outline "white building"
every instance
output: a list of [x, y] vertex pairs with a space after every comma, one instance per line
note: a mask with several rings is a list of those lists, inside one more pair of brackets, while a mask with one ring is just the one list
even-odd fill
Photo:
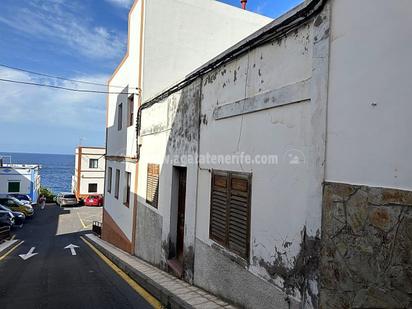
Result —
[[101, 147], [86, 147], [80, 146], [76, 148], [75, 155], [75, 174], [72, 178], [72, 192], [75, 193], [78, 199], [84, 198], [89, 195], [100, 194], [104, 194], [105, 153], [105, 148]]
[[[107, 239], [118, 245], [125, 239], [132, 242], [129, 249], [139, 257], [244, 308], [405, 308], [411, 303], [409, 278], [412, 244], [410, 229], [412, 225], [412, 165], [407, 163], [412, 154], [412, 144], [407, 134], [412, 128], [409, 118], [412, 113], [410, 81], [412, 41], [404, 39], [410, 36], [409, 17], [412, 7], [411, 1], [363, 0], [308, 0], [185, 76], [177, 74], [168, 89], [162, 82], [145, 96], [143, 88], [141, 109], [131, 115], [138, 119], [137, 132], [134, 124], [122, 138], [108, 130], [108, 147], [132, 151], [130, 157], [114, 156], [108, 186], [120, 200], [123, 193], [135, 192], [134, 210], [113, 202], [106, 210], [111, 216], [104, 219], [103, 235], [116, 229], [125, 236]], [[109, 96], [109, 124], [115, 124], [114, 105], [121, 106], [120, 95], [117, 100]], [[142, 74], [154, 77], [164, 72], [162, 66], [152, 69], [149, 65]], [[128, 166], [128, 174], [122, 175], [121, 164]], [[197, 40], [187, 41], [187, 46], [197, 46]], [[166, 64], [179, 59], [171, 55]], [[202, 22], [197, 19], [192, 29]], [[160, 45], [164, 37], [157, 36]]]
[[178, 80], [182, 79], [194, 69], [269, 22], [268, 18], [212, 0], [135, 0], [129, 14], [129, 36], [127, 53], [109, 81], [109, 85], [117, 86], [109, 89], [114, 92], [119, 91], [118, 85], [124, 87], [123, 95], [109, 94], [107, 104], [107, 161], [105, 205], [103, 219], [103, 238], [130, 252], [134, 251], [137, 204], [137, 176], [136, 117], [138, 109], [142, 102], [158, 93]]
[[41, 178], [39, 174], [40, 169], [40, 165], [30, 164], [18, 164], [4, 163], [3, 158], [0, 157], [0, 194], [22, 194], [30, 196], [30, 197], [35, 204], [37, 201], [40, 188], [40, 180]]

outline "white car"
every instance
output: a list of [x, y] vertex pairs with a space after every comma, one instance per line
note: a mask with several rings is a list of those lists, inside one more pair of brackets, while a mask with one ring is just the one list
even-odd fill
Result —
[[74, 206], [78, 205], [78, 202], [76, 197], [73, 193], [61, 192], [63, 193], [59, 193], [56, 199], [56, 203], [61, 207], [68, 206]]

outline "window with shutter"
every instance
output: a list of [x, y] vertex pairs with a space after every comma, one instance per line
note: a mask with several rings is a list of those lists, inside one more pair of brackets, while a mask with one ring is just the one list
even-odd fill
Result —
[[118, 169], [116, 169], [115, 184], [115, 189], [114, 196], [117, 200], [119, 198], [119, 194], [120, 178], [120, 170]]
[[110, 167], [108, 168], [107, 179], [107, 192], [110, 193], [111, 193], [112, 187], [112, 168]]
[[250, 203], [251, 181], [251, 174], [222, 171], [212, 171], [211, 198], [210, 227], [210, 238], [243, 258], [248, 259], [249, 255], [250, 237]]
[[124, 202], [124, 206], [125, 204], [128, 208], [130, 204], [131, 182], [131, 173], [129, 172], [125, 172], [125, 179], [126, 185], [125, 189]]
[[146, 202], [152, 206], [156, 208], [158, 208], [158, 200], [159, 178], [159, 172], [160, 168], [158, 164], [148, 164], [147, 173], [147, 181], [146, 198]]

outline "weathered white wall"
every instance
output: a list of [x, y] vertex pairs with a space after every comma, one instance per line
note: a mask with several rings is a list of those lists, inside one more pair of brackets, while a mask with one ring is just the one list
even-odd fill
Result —
[[[278, 155], [278, 165], [224, 163], [218, 164], [211, 162], [200, 165], [198, 188], [196, 237], [199, 244], [196, 249], [195, 268], [195, 283], [201, 286], [250, 308], [255, 307], [257, 302], [263, 308], [277, 299], [276, 307], [288, 307], [280, 290], [269, 295], [262, 292], [263, 286], [255, 281], [248, 286], [240, 283], [239, 276], [233, 277], [231, 268], [235, 263], [223, 262], [222, 251], [229, 258], [232, 254], [223, 248], [216, 250], [217, 243], [209, 239], [211, 169], [252, 173], [250, 256], [245, 268], [255, 276], [269, 280], [282, 288], [289, 283], [280, 272], [307, 266], [296, 264], [297, 256], [307, 254], [302, 251], [304, 238], [314, 244], [319, 241], [321, 222], [321, 185], [323, 181], [323, 166], [325, 147], [325, 132], [328, 35], [328, 9], [323, 16], [289, 33], [287, 37], [255, 49], [203, 77], [202, 100], [201, 104], [200, 155], [206, 156], [208, 152], [217, 155], [248, 154], [252, 159], [260, 155]], [[299, 97], [304, 98], [296, 102], [242, 115], [242, 109], [273, 104], [286, 101], [290, 98]], [[230, 112], [237, 111], [238, 115], [216, 120], [224, 105], [250, 98], [241, 104], [231, 106]], [[305, 302], [305, 306], [311, 307], [317, 300], [301, 294], [296, 285], [291, 297]], [[289, 153], [300, 155], [301, 165], [290, 164]], [[305, 293], [316, 293], [316, 281], [304, 286]], [[253, 280], [244, 272], [243, 279]]]
[[[16, 192], [18, 193], [31, 195], [32, 175], [32, 170], [29, 168], [10, 168], [4, 167], [0, 169], [0, 194], [5, 194], [9, 193], [8, 190], [8, 183], [13, 181], [20, 182], [20, 192]], [[34, 183], [35, 179], [33, 179], [33, 188], [36, 189], [36, 187]]]
[[221, 2], [212, 0], [152, 0], [146, 2], [146, 12], [144, 64], [143, 100], [150, 98], [182, 79], [189, 73], [242, 39], [270, 22], [269, 18], [225, 4]]
[[412, 125], [410, 118], [412, 111], [411, 99], [412, 95], [411, 79], [412, 63], [410, 59], [412, 52], [410, 21], [412, 10], [412, 3], [408, 0], [388, 1], [384, 0], [332, 0], [332, 25], [328, 117], [327, 154], [326, 177], [328, 181], [405, 189], [412, 189], [412, 166], [410, 162], [412, 155], [412, 145], [410, 136]]
[[[210, 199], [208, 189], [204, 194], [200, 192], [210, 188], [210, 174], [206, 169], [216, 169], [248, 172], [252, 172], [252, 241], [256, 240], [256, 247], [252, 247], [251, 256], [270, 259], [274, 246], [281, 247], [282, 241], [292, 241], [293, 245], [291, 250], [292, 256], [299, 249], [300, 234], [305, 224], [305, 211], [308, 195], [307, 188], [310, 182], [310, 169], [306, 166], [292, 166], [284, 163], [284, 155], [288, 150], [296, 149], [306, 153], [310, 150], [309, 135], [310, 118], [308, 101], [220, 120], [213, 120], [213, 111], [215, 107], [232, 102], [261, 93], [311, 78], [312, 58], [310, 40], [305, 38], [311, 33], [306, 27], [298, 35], [298, 39], [291, 37], [277, 45], [270, 45], [259, 48], [211, 74], [217, 78], [212, 82], [204, 82], [201, 113], [207, 120], [207, 124], [201, 124], [200, 154], [205, 155], [209, 152], [215, 154], [249, 154], [252, 158], [256, 155], [278, 155], [279, 165], [248, 165], [205, 164], [201, 165], [199, 192], [202, 196], [198, 201], [198, 224], [197, 237], [208, 243], [212, 242], [208, 238], [208, 221], [200, 218], [208, 218]], [[274, 235], [282, 235], [282, 240], [276, 242]], [[237, 80], [233, 81], [236, 70]]]
[[[84, 147], [82, 149], [82, 157], [80, 179], [80, 190], [79, 194], [89, 194], [88, 187], [89, 183], [97, 183], [98, 187], [96, 193], [90, 193], [93, 194], [104, 194], [104, 182], [105, 160], [105, 149], [90, 148]], [[98, 159], [98, 169], [89, 168], [89, 159]], [[77, 165], [76, 170], [77, 172]], [[77, 156], [76, 159], [77, 162]]]
[[[253, 13], [244, 11], [215, 1], [206, 0], [153, 0], [149, 1], [137, 0], [129, 17], [129, 31], [128, 56], [115, 73], [109, 84], [124, 87], [124, 92], [135, 92], [139, 82], [140, 48], [143, 43], [142, 68], [142, 95], [144, 100], [155, 95], [236, 42], [268, 23], [270, 19]], [[125, 174], [124, 165], [114, 159], [122, 161], [126, 158], [133, 160], [136, 155], [136, 135], [135, 124], [127, 128], [127, 95], [109, 94], [108, 98], [107, 115], [107, 152], [108, 166], [121, 168], [121, 175]], [[112, 194], [106, 193], [105, 209], [115, 220], [118, 226], [129, 235], [132, 228], [133, 207], [125, 209], [118, 200], [113, 199]], [[160, 148], [155, 146], [153, 150], [146, 142], [146, 148], [143, 152], [140, 165], [138, 198], [145, 197], [147, 164], [145, 157], [146, 151], [151, 151], [149, 157], [152, 163], [157, 160], [162, 161]], [[117, 127], [117, 106], [123, 102], [123, 129], [119, 131]], [[136, 118], [139, 98], [135, 96], [135, 110], [134, 115]], [[109, 87], [110, 91], [118, 92], [123, 90], [116, 87]], [[131, 168], [133, 182], [135, 177], [135, 168]], [[141, 30], [142, 15], [144, 19], [144, 26]], [[134, 184], [131, 191], [135, 193]], [[113, 168], [113, 178], [116, 173]]]
[[[169, 246], [176, 246], [176, 226], [172, 226], [173, 217], [178, 215], [172, 211], [172, 204], [176, 197], [172, 189], [173, 175], [174, 166], [187, 167], [185, 226], [184, 236], [185, 278], [190, 282], [193, 278], [193, 249], [194, 243], [197, 179], [197, 166], [180, 159], [189, 155], [193, 158], [197, 158], [198, 140], [198, 128], [200, 93], [200, 79], [183, 90], [172, 95], [148, 109], [143, 110], [140, 142], [142, 143], [139, 165], [138, 197], [139, 203], [138, 221], [136, 243], [136, 254], [155, 264], [165, 264], [168, 258]], [[158, 210], [146, 203], [147, 167], [149, 163], [160, 164]], [[153, 247], [157, 247], [156, 254], [153, 254]], [[145, 233], [153, 230], [149, 236]]]

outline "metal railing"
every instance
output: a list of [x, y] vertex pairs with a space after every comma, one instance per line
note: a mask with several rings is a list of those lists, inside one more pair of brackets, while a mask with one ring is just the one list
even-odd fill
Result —
[[92, 230], [93, 232], [99, 236], [101, 236], [102, 227], [102, 223], [97, 221], [93, 221]]
[[10, 227], [8, 226], [4, 226], [6, 227], [0, 227], [0, 241], [2, 241], [6, 239], [10, 239], [11, 236], [10, 231]]

